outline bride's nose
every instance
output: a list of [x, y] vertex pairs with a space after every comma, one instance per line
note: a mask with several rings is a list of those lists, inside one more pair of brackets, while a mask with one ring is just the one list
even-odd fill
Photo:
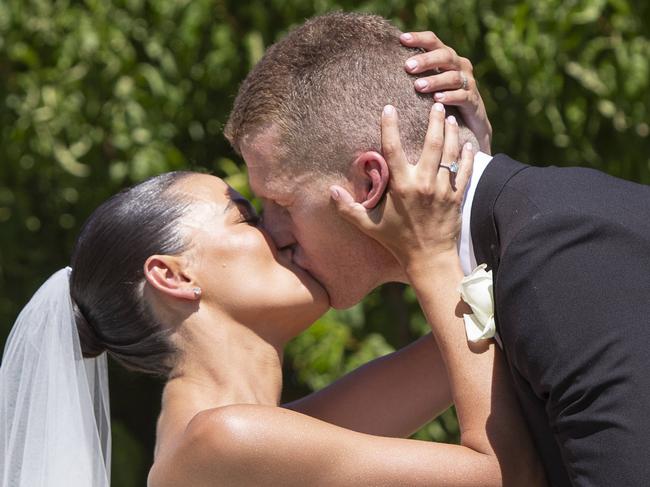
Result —
[[285, 210], [279, 207], [272, 205], [267, 205], [264, 210], [263, 226], [266, 231], [271, 237], [275, 243], [278, 249], [293, 245], [296, 241], [291, 230], [291, 221]]

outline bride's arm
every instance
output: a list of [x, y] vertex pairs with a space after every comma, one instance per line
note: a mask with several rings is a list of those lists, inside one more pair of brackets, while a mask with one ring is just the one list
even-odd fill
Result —
[[179, 445], [163, 462], [151, 483], [170, 487], [191, 485], [196, 487], [220, 485], [268, 487], [337, 486], [412, 486], [469, 487], [502, 485], [536, 487], [544, 484], [532, 467], [526, 465], [521, 454], [510, 457], [505, 465], [500, 466], [489, 452], [478, 452], [462, 446], [368, 435], [341, 428], [296, 412], [273, 407], [253, 405], [235, 405], [202, 412], [193, 419]]
[[382, 117], [382, 150], [390, 171], [389, 188], [381, 205], [370, 210], [358, 203], [341, 187], [332, 187], [332, 194], [342, 215], [385, 246], [401, 264], [413, 286], [436, 339], [447, 370], [461, 430], [461, 444], [470, 452], [481, 452], [487, 455], [498, 465], [507, 466], [526, 458], [520, 465], [540, 472], [533, 446], [518, 406], [502, 356], [491, 340], [472, 345], [467, 343], [462, 315], [471, 312], [460, 299], [458, 285], [463, 276], [456, 248], [456, 240], [461, 224], [460, 207], [473, 162], [472, 146], [463, 148], [460, 172], [454, 177], [448, 167], [454, 161], [460, 161], [458, 134], [458, 126], [452, 118], [445, 120], [444, 108], [438, 104], [433, 108], [422, 154], [418, 163], [410, 165], [400, 144], [396, 110], [387, 106]]
[[361, 432], [377, 435], [399, 437], [407, 437], [451, 405], [451, 394], [445, 366], [433, 336], [429, 334], [397, 351], [374, 360], [349, 373], [321, 390], [283, 406], [333, 424]]

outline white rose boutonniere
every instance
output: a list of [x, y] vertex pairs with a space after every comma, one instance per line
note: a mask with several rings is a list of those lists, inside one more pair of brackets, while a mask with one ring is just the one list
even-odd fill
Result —
[[471, 307], [473, 314], [464, 314], [464, 320], [467, 337], [469, 341], [473, 342], [494, 337], [496, 330], [494, 315], [493, 284], [492, 271], [486, 272], [487, 264], [482, 264], [475, 269], [472, 273], [464, 278], [461, 282], [459, 290], [464, 301]]

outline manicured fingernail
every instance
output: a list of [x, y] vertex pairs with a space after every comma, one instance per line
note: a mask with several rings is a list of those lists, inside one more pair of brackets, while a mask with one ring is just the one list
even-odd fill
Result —
[[472, 151], [473, 150], [473, 146], [471, 142], [467, 142], [464, 146], [464, 149], [468, 151]]
[[394, 107], [391, 105], [386, 105], [383, 110], [384, 115], [393, 115], [395, 111]]
[[443, 93], [435, 93], [434, 95], [434, 99], [438, 101], [441, 101], [445, 99], [445, 94]]
[[420, 89], [423, 89], [427, 87], [428, 85], [427, 81], [423, 79], [419, 79], [415, 81], [415, 86]]
[[414, 59], [410, 59], [406, 61], [406, 65], [409, 70], [413, 70], [417, 68], [418, 64]]
[[331, 197], [335, 200], [337, 200], [337, 202], [340, 198], [340, 194], [338, 189], [333, 187], [331, 187], [330, 190]]
[[409, 33], [404, 33], [399, 37], [403, 40], [408, 41], [412, 40], [413, 36]]
[[434, 105], [434, 109], [439, 112], [443, 112], [445, 111], [444, 106], [440, 103], [435, 103]]
[[447, 122], [454, 125], [457, 124], [456, 118], [452, 115], [447, 118]]

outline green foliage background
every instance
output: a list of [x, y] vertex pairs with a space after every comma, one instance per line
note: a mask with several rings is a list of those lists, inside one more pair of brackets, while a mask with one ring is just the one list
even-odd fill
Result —
[[[6, 336], [21, 306], [49, 274], [67, 263], [76, 232], [95, 206], [121, 188], [163, 171], [185, 168], [210, 170], [247, 194], [245, 171], [220, 133], [240, 82], [269, 45], [306, 18], [335, 9], [367, 11], [388, 17], [404, 30], [432, 30], [472, 61], [495, 130], [493, 148], [527, 162], [590, 166], [637, 182], [650, 183], [649, 3], [644, 0], [489, 0], [389, 1], [279, 0], [0, 0], [0, 337]], [[290, 345], [287, 352], [285, 398], [291, 399], [319, 388], [366, 361], [400, 347], [427, 330], [411, 290], [399, 285], [386, 285], [350, 311], [330, 312]], [[151, 459], [160, 383], [115, 368], [111, 373], [114, 426], [114, 486], [143, 485]], [[452, 409], [416, 434], [418, 438], [457, 442], [459, 432]]]

